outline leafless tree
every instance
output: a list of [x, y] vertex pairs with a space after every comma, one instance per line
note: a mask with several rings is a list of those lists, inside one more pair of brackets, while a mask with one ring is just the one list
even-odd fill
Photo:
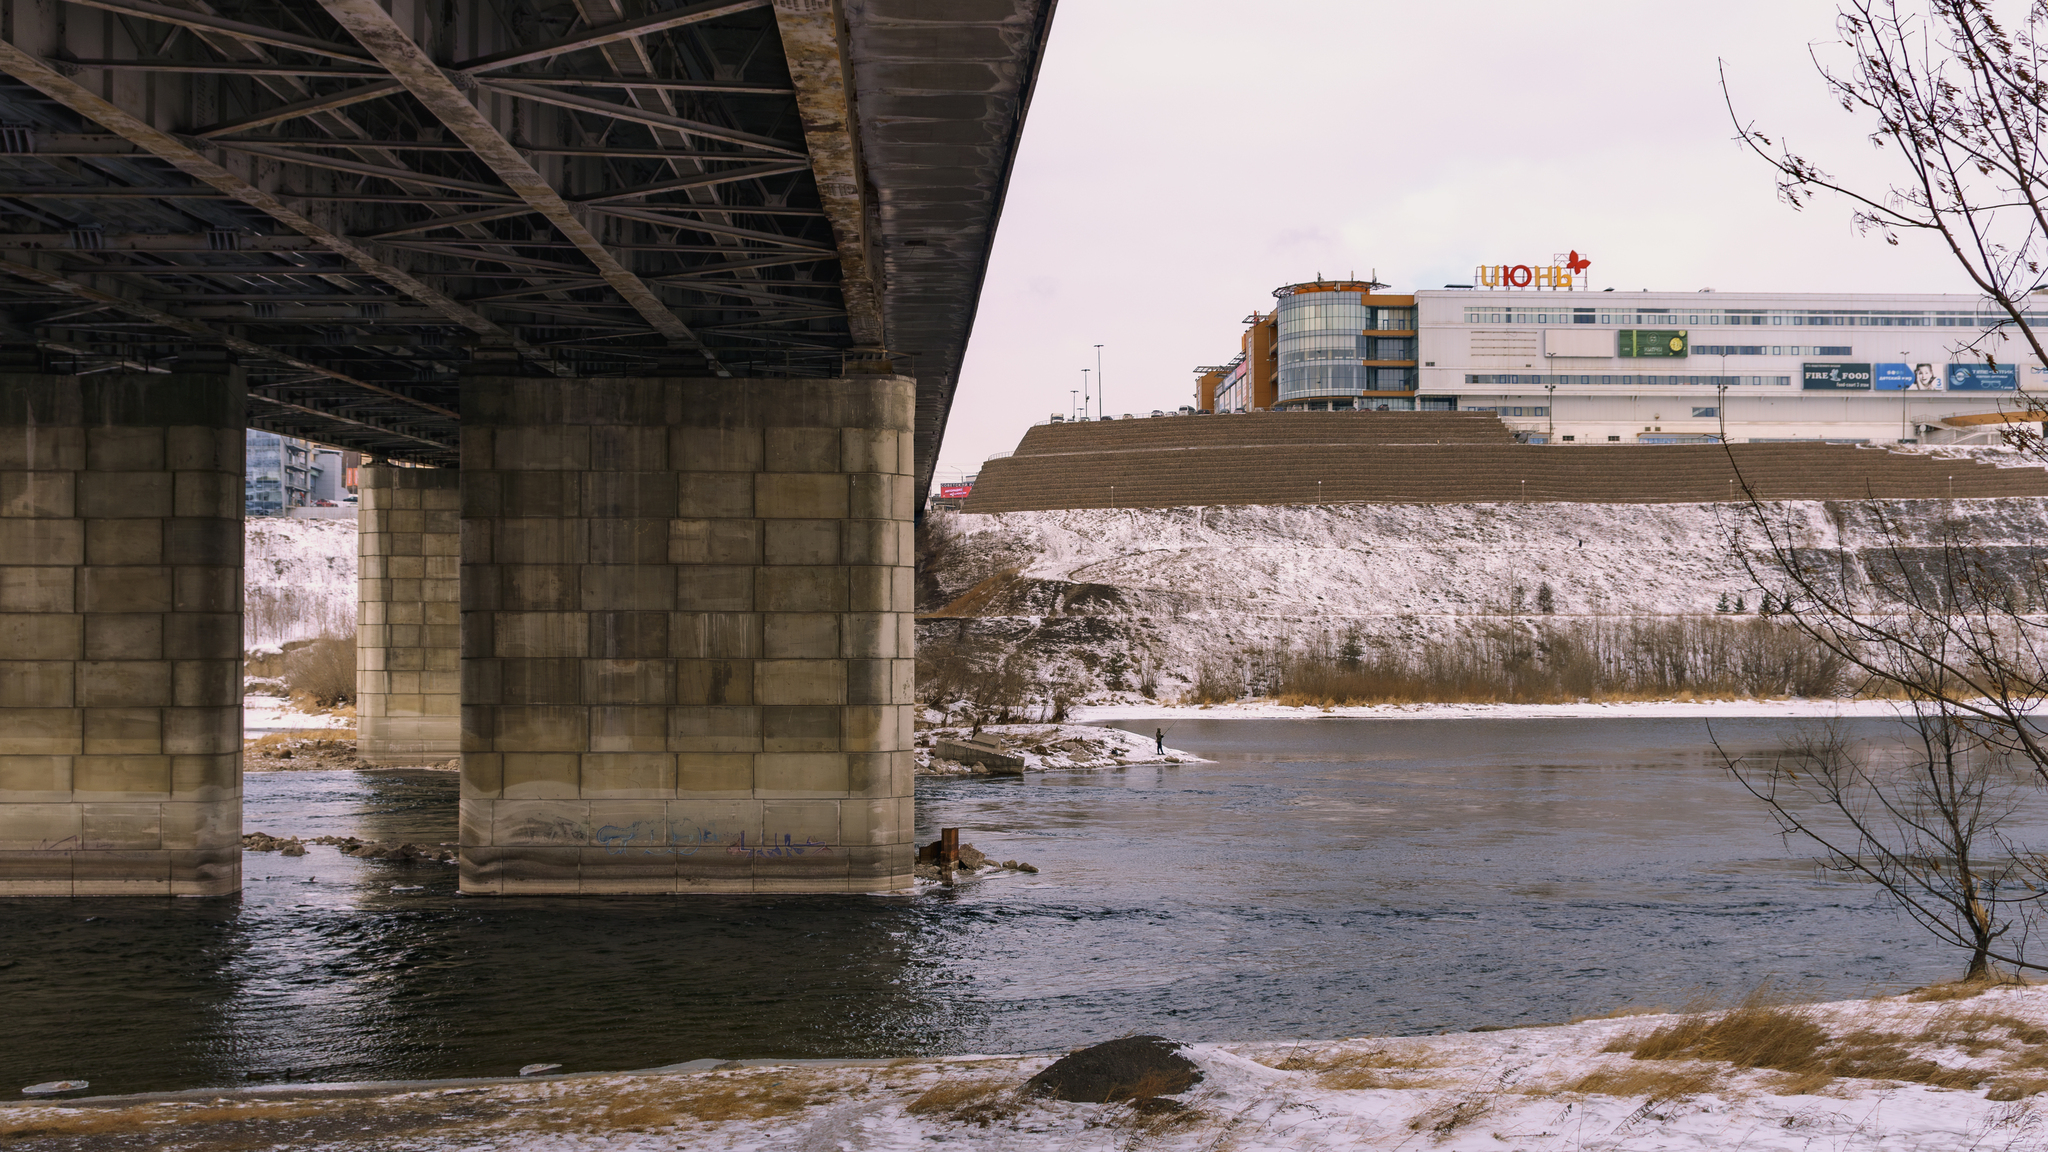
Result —
[[[1969, 951], [1971, 977], [1987, 975], [1991, 962], [2038, 970], [2023, 951], [2038, 896], [2012, 885], [2039, 882], [2037, 853], [2007, 836], [2017, 814], [2041, 807], [2048, 784], [2048, 741], [2034, 715], [2048, 697], [2042, 564], [1983, 547], [1971, 523], [1948, 504], [1867, 501], [1838, 508], [1838, 527], [1852, 524], [1870, 547], [1810, 540], [1797, 509], [1763, 503], [1745, 479], [1747, 503], [1730, 541], [1778, 620], [1805, 633], [1854, 672], [1859, 692], [1900, 699], [1915, 734], [1904, 753], [1850, 746], [1832, 735], [1765, 763], [1729, 761], [1738, 780], [1769, 807], [1783, 830], [1815, 844], [1827, 866], [1868, 877], [1939, 939]], [[1774, 169], [1782, 199], [1803, 210], [1828, 193], [1848, 200], [1857, 226], [1893, 244], [1914, 233], [1937, 239], [1999, 319], [1959, 332], [1955, 353], [1987, 363], [2048, 366], [2048, 352], [2025, 310], [2048, 275], [2048, 73], [2048, 0], [1846, 0], [1837, 17], [1846, 64], [1814, 63], [1839, 105], [1866, 121], [1868, 141], [1893, 159], [1895, 178], [1868, 184], [1837, 176], [1813, 157], [1743, 119], [1724, 75], [1723, 88], [1740, 140]], [[2009, 443], [2044, 460], [2042, 437], [2022, 420], [2040, 406], [2021, 392], [2004, 428]]]
[[1915, 715], [1913, 739], [1894, 746], [1858, 746], [1833, 725], [1767, 757], [1723, 757], [1733, 777], [1768, 808], [1786, 837], [1802, 839], [1821, 850], [1820, 864], [1835, 873], [1876, 882], [1898, 907], [1938, 939], [1969, 954], [1965, 980], [1989, 979], [1994, 959], [2016, 969], [2048, 970], [2048, 966], [2025, 960], [2023, 944], [2043, 898], [2039, 857], [2007, 839], [2004, 829], [2030, 797], [2033, 775], [2005, 750], [1981, 741], [1974, 727], [1938, 710]]
[[2042, 883], [2041, 855], [2014, 835], [2015, 817], [2042, 810], [2048, 781], [2048, 739], [2036, 714], [2048, 696], [2048, 621], [2040, 613], [2048, 587], [2040, 560], [2001, 553], [1973, 541], [1970, 521], [1941, 511], [1947, 502], [1868, 501], [1836, 507], [1832, 542], [1810, 538], [1809, 509], [1763, 503], [1744, 482], [1749, 497], [1730, 542], [1758, 589], [1773, 599], [1775, 622], [1797, 629], [1851, 670], [1851, 685], [1862, 695], [1897, 699], [1913, 735], [1896, 747], [1852, 746], [1836, 733], [1797, 745], [1769, 761], [1723, 759], [1738, 782], [1767, 806], [1786, 834], [1803, 838], [1819, 850], [1824, 866], [1875, 880], [1901, 909], [1943, 941], [1970, 952], [1968, 978], [1983, 978], [1993, 960], [2015, 969], [2048, 970], [2024, 955]]
[[[2048, 353], [2025, 314], [2027, 297], [2043, 281], [2048, 259], [2048, 157], [2043, 150], [2043, 130], [2048, 124], [2048, 88], [2043, 31], [2048, 25], [2048, 0], [1998, 5], [1981, 0], [1929, 0], [1904, 6], [1897, 0], [1848, 0], [1840, 10], [1838, 28], [1851, 61], [1846, 67], [1814, 62], [1840, 106], [1870, 122], [1869, 142], [1895, 155], [1901, 177], [1883, 186], [1861, 186], [1836, 176], [1814, 159], [1742, 118], [1723, 71], [1723, 91], [1742, 142], [1776, 170], [1780, 197], [1797, 210], [1809, 207], [1822, 192], [1848, 199], [1857, 225], [1893, 244], [1914, 233], [1935, 236], [2003, 320], [1965, 339], [1962, 349], [1995, 364], [2023, 358], [1998, 352], [2017, 340], [2031, 364], [2048, 366]], [[2000, 19], [1998, 8], [2017, 13], [2014, 21]]]

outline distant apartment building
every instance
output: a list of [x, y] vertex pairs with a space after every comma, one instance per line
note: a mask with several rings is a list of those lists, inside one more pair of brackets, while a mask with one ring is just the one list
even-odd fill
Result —
[[245, 514], [250, 517], [284, 515], [291, 508], [308, 506], [316, 498], [313, 493], [318, 471], [314, 457], [315, 447], [306, 441], [249, 429], [245, 434]]
[[[1516, 277], [1529, 267], [1495, 268], [1494, 284], [1535, 282], [1528, 287], [1448, 288], [1395, 297], [1371, 281], [1316, 282], [1282, 287], [1273, 312], [1249, 316], [1237, 359], [1197, 370], [1196, 408], [1220, 412], [1260, 410], [1475, 410], [1495, 412], [1525, 440], [1554, 443], [1666, 443], [1732, 441], [1952, 442], [1991, 439], [2007, 420], [2042, 419], [2024, 393], [2048, 386], [2043, 367], [2023, 365], [2025, 344], [2003, 328], [2010, 320], [1977, 297], [1955, 295], [1572, 291], [1570, 275]], [[2027, 319], [2048, 326], [2048, 309]]]

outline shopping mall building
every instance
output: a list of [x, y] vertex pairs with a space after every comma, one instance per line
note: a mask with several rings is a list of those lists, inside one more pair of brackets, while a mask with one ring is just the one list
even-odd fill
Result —
[[1528, 441], [1556, 443], [1653, 443], [1731, 441], [1994, 442], [2003, 423], [2039, 406], [2024, 395], [2048, 387], [2023, 338], [2000, 327], [2006, 316], [1974, 296], [1572, 291], [1573, 274], [1564, 267], [1498, 266], [1480, 271], [1479, 282], [1530, 283], [1530, 287], [1449, 288], [1394, 296], [1372, 281], [1321, 281], [1278, 288], [1275, 309], [1247, 317], [1239, 355], [1226, 364], [1198, 369], [1196, 408], [1220, 412], [1260, 409], [1492, 410]]

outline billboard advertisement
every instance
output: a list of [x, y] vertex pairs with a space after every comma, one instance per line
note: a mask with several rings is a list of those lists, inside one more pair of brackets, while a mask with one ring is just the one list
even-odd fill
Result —
[[1868, 363], [1804, 363], [1802, 367], [1802, 389], [1807, 390], [1871, 390], [1873, 376], [1872, 365]]
[[972, 484], [967, 482], [960, 484], [941, 484], [940, 489], [940, 497], [945, 498], [966, 498], [971, 494]]
[[1896, 362], [1874, 364], [1874, 389], [1880, 391], [1938, 391], [1943, 389], [1943, 382], [1937, 366], [1930, 363], [1914, 363]]
[[1618, 356], [1626, 358], [1684, 358], [1688, 356], [1688, 333], [1683, 330], [1639, 330], [1623, 329], [1618, 332]]
[[2014, 365], [1994, 366], [1976, 364], [1948, 364], [1947, 369], [1947, 386], [1949, 391], [2018, 391], [2017, 374]]

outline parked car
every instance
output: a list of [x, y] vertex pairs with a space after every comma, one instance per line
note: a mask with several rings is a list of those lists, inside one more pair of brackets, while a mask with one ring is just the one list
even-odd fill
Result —
[[338, 507], [337, 501], [323, 499], [314, 502], [313, 507]]

